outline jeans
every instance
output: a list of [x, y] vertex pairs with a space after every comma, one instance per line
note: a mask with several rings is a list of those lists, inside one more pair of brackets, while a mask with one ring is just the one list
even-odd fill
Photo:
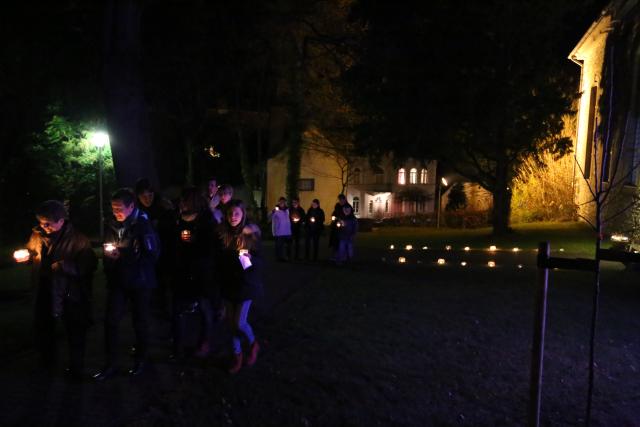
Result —
[[312, 259], [317, 261], [319, 244], [320, 234], [318, 233], [307, 233], [305, 240], [305, 259], [309, 259], [311, 244], [313, 248], [313, 255]]
[[336, 259], [339, 262], [344, 262], [353, 258], [353, 241], [349, 239], [339, 240], [338, 251]]
[[228, 310], [227, 315], [231, 324], [233, 337], [232, 342], [233, 350], [235, 354], [239, 354], [242, 352], [241, 341], [244, 336], [250, 346], [255, 341], [255, 337], [252, 328], [248, 322], [247, 319], [252, 300], [246, 300], [239, 304], [231, 303], [228, 304]]

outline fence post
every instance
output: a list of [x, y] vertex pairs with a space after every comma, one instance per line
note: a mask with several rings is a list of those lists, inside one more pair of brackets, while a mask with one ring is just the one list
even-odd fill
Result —
[[537, 291], [535, 305], [535, 311], [533, 341], [531, 367], [530, 390], [529, 426], [534, 427], [539, 427], [540, 423], [540, 416], [543, 364], [544, 354], [544, 343], [546, 324], [546, 316], [549, 270], [547, 267], [547, 262], [550, 256], [550, 246], [549, 242], [540, 242], [538, 249], [538, 255], [537, 262], [538, 270]]

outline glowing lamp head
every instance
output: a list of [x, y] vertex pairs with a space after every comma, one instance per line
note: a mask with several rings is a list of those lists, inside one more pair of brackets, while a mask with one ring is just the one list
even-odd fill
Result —
[[92, 134], [90, 138], [92, 145], [98, 148], [102, 148], [107, 145], [109, 145], [110, 140], [109, 137], [108, 133], [107, 133], [103, 131], [97, 131]]
[[27, 262], [30, 258], [30, 254], [28, 250], [26, 249], [21, 249], [14, 251], [13, 256], [16, 262], [21, 263]]
[[440, 258], [437, 260], [437, 264], [440, 265], [444, 265], [446, 264], [446, 260], [444, 258]]
[[428, 250], [428, 247], [427, 246], [423, 246], [422, 249], [423, 250]]
[[518, 269], [522, 269], [523, 267], [523, 265], [522, 264], [518, 264], [517, 267]]
[[292, 219], [294, 223], [296, 223], [300, 221], [300, 218], [298, 217], [293, 217]]
[[442, 185], [446, 186], [444, 187], [448, 186], [448, 180], [447, 182], [446, 178], [442, 177], [441, 180]]
[[280, 210], [279, 206], [277, 206], [273, 209], [276, 211], [279, 211]]

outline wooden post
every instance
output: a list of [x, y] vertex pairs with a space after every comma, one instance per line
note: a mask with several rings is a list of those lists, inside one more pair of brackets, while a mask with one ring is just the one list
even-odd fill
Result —
[[534, 427], [539, 427], [540, 423], [540, 416], [543, 364], [544, 354], [544, 341], [546, 325], [546, 316], [548, 285], [548, 278], [549, 270], [547, 263], [550, 256], [550, 246], [549, 242], [540, 242], [538, 250], [538, 286], [535, 307], [536, 312], [534, 320], [534, 328], [532, 354], [531, 368], [530, 389], [529, 426]]

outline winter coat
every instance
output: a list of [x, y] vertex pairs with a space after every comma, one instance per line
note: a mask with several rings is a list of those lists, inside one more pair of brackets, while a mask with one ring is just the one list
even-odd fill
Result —
[[272, 233], [274, 237], [287, 236], [291, 236], [292, 232], [289, 211], [289, 209], [274, 209], [271, 214], [272, 228]]
[[[76, 230], [67, 220], [58, 232], [48, 235], [38, 227], [33, 229], [27, 248], [33, 256], [33, 278], [39, 291], [51, 292], [52, 298], [51, 314], [55, 317], [61, 316], [64, 312], [66, 302], [86, 304], [88, 310], [91, 291], [91, 285], [93, 274], [97, 266], [97, 258], [87, 237]], [[55, 262], [60, 267], [54, 272], [52, 266]]]
[[351, 215], [339, 220], [340, 222], [340, 227], [337, 227], [338, 241], [352, 241], [356, 233], [358, 228], [357, 219], [352, 215]]
[[[263, 294], [263, 260], [261, 256], [260, 230], [255, 224], [248, 224], [244, 226], [231, 227], [226, 221], [218, 226], [218, 248], [216, 268], [220, 282], [221, 296], [235, 305], [247, 300], [254, 300]], [[249, 249], [251, 265], [245, 270], [240, 262], [239, 249]]]
[[302, 207], [298, 206], [299, 207], [291, 207], [289, 210], [289, 215], [292, 233], [294, 235], [300, 235], [303, 225], [306, 220], [306, 213]]
[[[214, 247], [217, 238], [216, 231], [216, 225], [210, 211], [206, 210], [198, 215], [197, 219], [190, 221], [178, 220], [174, 238], [176, 247], [175, 257], [173, 261], [175, 264], [174, 268], [173, 289], [174, 293], [182, 296], [194, 298], [211, 294], [213, 289], [214, 255]], [[182, 236], [184, 232], [188, 232], [191, 237], [190, 241], [183, 240]]]
[[[324, 211], [320, 208], [316, 208], [310, 207], [306, 214], [306, 219], [305, 226], [307, 234], [312, 235], [316, 235], [321, 234], [324, 228], [325, 216]], [[311, 220], [313, 217], [313, 221]]]
[[136, 208], [124, 222], [118, 222], [115, 218], [110, 221], [105, 230], [105, 242], [112, 243], [116, 246], [120, 254], [116, 260], [105, 256], [103, 260], [105, 273], [108, 287], [120, 287], [128, 289], [148, 289], [156, 287], [156, 277], [155, 266], [160, 254], [160, 248], [158, 235], [145, 213]]

